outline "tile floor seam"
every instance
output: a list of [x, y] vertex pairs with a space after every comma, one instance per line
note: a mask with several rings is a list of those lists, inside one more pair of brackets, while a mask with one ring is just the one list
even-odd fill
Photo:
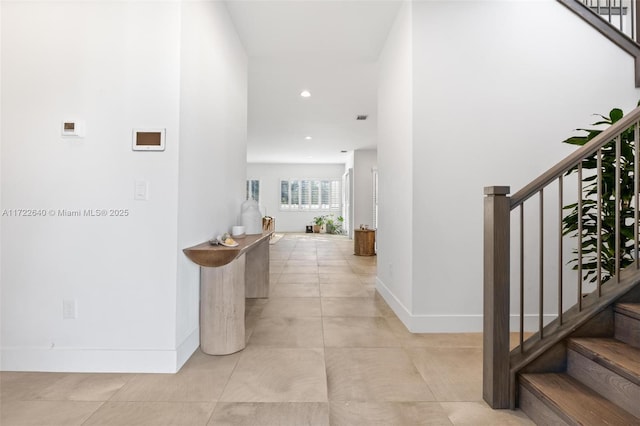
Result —
[[[329, 385], [328, 376], [326, 353], [326, 338], [324, 322], [325, 315], [324, 314], [324, 307], [322, 301], [323, 297], [320, 288], [320, 284], [318, 284], [319, 291], [320, 311], [320, 321], [322, 332], [322, 339], [323, 345], [322, 349], [324, 368], [324, 380], [326, 389], [327, 401], [327, 410], [329, 422], [331, 418], [330, 391]], [[318, 270], [318, 283], [319, 281], [319, 268]], [[320, 267], [319, 262], [317, 260], [318, 268]]]
[[105, 401], [115, 401], [114, 399], [117, 395], [121, 393], [130, 382], [142, 374], [139, 373], [135, 373], [131, 374], [131, 377], [128, 377], [124, 384]]
[[[219, 401], [216, 401], [212, 404], [214, 404], [213, 409], [212, 409], [210, 414], [203, 426], [207, 426], [211, 423], [213, 419], [219, 404]], [[214, 423], [211, 424], [214, 425]]]
[[403, 347], [402, 349], [405, 353], [408, 358], [411, 362], [415, 369], [418, 373], [436, 402], [440, 403], [442, 401], [439, 401], [436, 394], [430, 385], [428, 379], [424, 376], [422, 372], [416, 363], [410, 352], [405, 348]]
[[86, 425], [89, 420], [106, 404], [109, 402], [108, 400], [106, 401], [102, 401], [102, 402], [87, 418], [82, 422], [80, 426]]
[[[216, 403], [221, 402], [221, 398], [222, 398], [232, 377], [238, 366], [239, 365], [242, 358], [245, 353], [244, 348], [241, 353], [238, 357], [231, 371], [228, 375], [224, 385], [218, 396], [214, 402]], [[245, 346], [248, 347], [248, 341]], [[247, 340], [250, 340], [250, 336], [249, 339]], [[215, 412], [215, 407], [214, 410]]]

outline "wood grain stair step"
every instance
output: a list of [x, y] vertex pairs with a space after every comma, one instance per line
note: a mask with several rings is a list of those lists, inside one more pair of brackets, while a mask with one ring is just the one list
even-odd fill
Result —
[[619, 303], [614, 305], [614, 314], [615, 338], [628, 344], [635, 347], [640, 348], [640, 304], [636, 303]]
[[[635, 425], [640, 424], [640, 418], [634, 416], [611, 402], [583, 384], [564, 373], [546, 373], [544, 374], [526, 374], [520, 375], [520, 385], [550, 409], [561, 419], [568, 424], [583, 425]], [[523, 408], [526, 414], [535, 419], [536, 413], [529, 413]]]
[[576, 351], [587, 358], [601, 365], [632, 382], [640, 387], [640, 348], [633, 347], [615, 339], [607, 338], [573, 338], [568, 340], [568, 349]]
[[634, 348], [614, 339], [603, 338], [599, 339], [595, 338], [577, 338], [567, 340], [567, 373], [574, 378], [635, 416], [640, 417], [640, 358], [640, 349]]
[[614, 305], [614, 311], [623, 314], [640, 321], [640, 303], [618, 303]]

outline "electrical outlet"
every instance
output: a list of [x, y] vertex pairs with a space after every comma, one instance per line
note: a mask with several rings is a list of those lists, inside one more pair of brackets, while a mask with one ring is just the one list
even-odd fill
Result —
[[64, 299], [63, 302], [63, 319], [76, 319], [77, 317], [77, 304], [75, 299]]

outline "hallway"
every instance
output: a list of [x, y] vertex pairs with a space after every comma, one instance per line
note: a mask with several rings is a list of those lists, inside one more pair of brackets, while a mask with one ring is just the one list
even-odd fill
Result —
[[247, 300], [246, 320], [248, 343], [246, 350], [229, 356], [213, 357], [196, 352], [178, 374], [137, 374], [1, 373], [1, 425], [123, 425], [369, 425], [514, 425], [533, 424], [519, 411], [493, 411], [481, 400], [482, 339], [480, 334], [410, 334], [375, 290], [376, 257], [357, 257], [353, 255], [353, 242], [344, 237], [320, 234], [286, 234], [283, 238], [271, 247], [271, 293], [269, 299]]

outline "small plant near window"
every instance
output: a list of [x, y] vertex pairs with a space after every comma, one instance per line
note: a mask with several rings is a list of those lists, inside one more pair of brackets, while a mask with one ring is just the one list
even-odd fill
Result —
[[320, 215], [322, 216], [317, 216], [313, 218], [313, 222], [314, 224], [313, 229], [314, 233], [320, 233], [327, 220], [327, 216], [325, 215]]
[[338, 216], [335, 220], [333, 214], [326, 217], [326, 232], [330, 234], [334, 234], [341, 235], [343, 234], [343, 224], [344, 220], [342, 216]]

